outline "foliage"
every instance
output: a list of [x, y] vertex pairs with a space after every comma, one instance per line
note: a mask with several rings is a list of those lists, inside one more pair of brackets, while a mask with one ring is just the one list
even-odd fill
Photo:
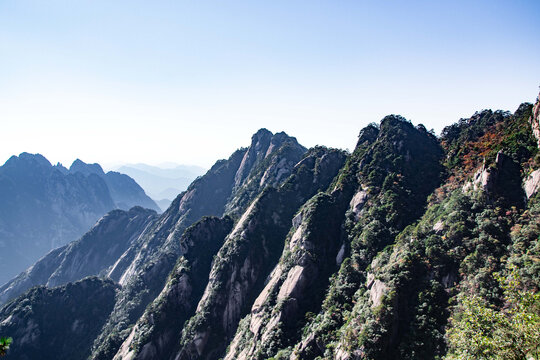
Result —
[[0, 337], [0, 356], [5, 356], [7, 351], [8, 351], [12, 342], [12, 338], [10, 337], [8, 338], [4, 337]]
[[540, 359], [540, 293], [525, 288], [516, 270], [509, 277], [499, 279], [504, 290], [503, 306], [498, 307], [489, 304], [478, 295], [463, 295], [460, 301], [459, 310], [451, 320], [451, 326], [447, 334], [450, 345], [450, 349], [447, 359], [505, 359], [509, 360], [534, 359]]
[[0, 309], [0, 333], [7, 333], [20, 340], [11, 344], [8, 358], [19, 359], [85, 359], [89, 356], [92, 342], [100, 331], [114, 305], [115, 294], [119, 287], [114, 282], [93, 277], [89, 277], [77, 282], [50, 289], [42, 286], [33, 288], [18, 298], [8, 303]]
[[452, 173], [462, 179], [468, 176], [485, 162], [486, 167], [493, 164], [498, 151], [502, 150], [526, 170], [535, 165], [534, 158], [538, 151], [535, 139], [530, 128], [528, 120], [530, 116], [532, 105], [526, 103], [521, 105], [513, 115], [508, 112], [485, 110], [475, 113], [470, 119], [462, 119], [457, 123], [443, 129], [442, 136], [442, 143], [448, 155], [445, 164]]

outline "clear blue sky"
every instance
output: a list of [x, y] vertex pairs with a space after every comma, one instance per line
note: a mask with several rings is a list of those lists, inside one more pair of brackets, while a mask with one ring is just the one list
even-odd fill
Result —
[[540, 1], [291, 1], [118, 1], [104, 0], [50, 1], [0, 0], [0, 162], [23, 151], [41, 153], [51, 160], [69, 164], [76, 157], [92, 163], [136, 162], [157, 163], [168, 161], [210, 166], [216, 159], [226, 157], [238, 147], [248, 145], [251, 134], [262, 127], [291, 134], [306, 146], [321, 145], [353, 149], [359, 130], [369, 122], [380, 120], [385, 114], [396, 113], [436, 131], [483, 108], [514, 110], [522, 101], [534, 102], [540, 83]]

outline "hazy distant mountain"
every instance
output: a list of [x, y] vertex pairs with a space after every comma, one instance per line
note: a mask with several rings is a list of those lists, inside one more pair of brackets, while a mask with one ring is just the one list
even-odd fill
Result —
[[165, 210], [174, 198], [188, 187], [191, 182], [197, 177], [205, 173], [206, 169], [197, 166], [179, 165], [172, 168], [161, 168], [157, 166], [153, 166], [144, 164], [128, 164], [117, 168], [117, 171], [128, 175], [137, 181], [137, 183], [143, 187], [148, 195], [158, 202], [162, 210]]
[[143, 171], [166, 178], [171, 178], [192, 177], [196, 177], [202, 175], [208, 170], [199, 166], [191, 165], [172, 164], [168, 163], [162, 165], [154, 166], [141, 163], [135, 164], [126, 164], [121, 167], [131, 168]]
[[43, 155], [23, 153], [18, 156], [12, 156], [0, 169], [0, 285], [22, 271], [48, 252], [78, 238], [87, 231], [98, 219], [109, 211], [116, 208], [127, 209], [136, 205], [158, 210], [157, 206], [129, 176], [113, 172], [104, 173], [98, 164], [89, 165], [79, 160], [75, 161], [69, 170], [60, 164], [53, 166]]
[[87, 164], [78, 159], [74, 161], [69, 170], [70, 173], [80, 172], [86, 175], [95, 174], [104, 179], [108, 187], [117, 208], [128, 210], [134, 206], [140, 206], [154, 210], [159, 211], [161, 210], [151, 198], [147, 196], [145, 192], [134, 179], [127, 175], [119, 172], [111, 171], [105, 173], [99, 164]]

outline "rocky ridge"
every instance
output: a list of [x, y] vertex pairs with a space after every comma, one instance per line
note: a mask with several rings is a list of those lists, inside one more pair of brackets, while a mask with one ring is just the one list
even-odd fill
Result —
[[[95, 341], [92, 358], [97, 359], [112, 358], [131, 331], [132, 326], [143, 313], [147, 305], [157, 297], [165, 285], [166, 279], [182, 252], [178, 242], [186, 228], [205, 216], [220, 216], [227, 215], [238, 216], [260, 192], [266, 183], [283, 182], [306, 151], [295, 139], [280, 133], [274, 135], [266, 129], [262, 129], [252, 136], [251, 145], [246, 149], [239, 149], [227, 160], [220, 160], [204, 175], [195, 180], [184, 193], [180, 194], [156, 223], [141, 235], [140, 242], [128, 249], [111, 271], [111, 275], [118, 276], [123, 287], [117, 303], [102, 333]], [[279, 170], [270, 172], [265, 181], [261, 183], [261, 179], [270, 167]]]
[[[282, 359], [316, 359], [442, 358], [458, 350], [447, 336], [465, 303], [461, 300], [473, 293], [494, 310], [501, 309], [503, 291], [495, 274], [506, 274], [516, 265], [528, 289], [538, 291], [540, 284], [537, 272], [539, 195], [527, 186], [539, 168], [537, 144], [530, 118], [537, 105], [523, 104], [514, 113], [485, 110], [446, 128], [439, 139], [421, 125], [415, 126], [401, 116], [391, 115], [362, 129], [353, 154], [320, 147], [306, 150], [293, 138], [262, 129], [253, 136], [250, 148], [237, 150], [229, 159], [220, 161], [176, 199], [170, 208], [136, 237], [105, 274], [121, 284], [109, 314], [91, 350], [91, 359]], [[2, 313], [1, 322], [10, 317], [9, 311]]]
[[0, 303], [3, 303], [21, 294], [30, 288], [37, 285], [45, 285], [49, 287], [53, 287], [76, 281], [88, 276], [106, 275], [126, 249], [137, 239], [144, 230], [158, 218], [155, 211], [138, 207], [134, 207], [128, 211], [120, 210], [113, 210], [100, 219], [89, 232], [80, 239], [52, 251], [39, 260], [31, 267], [4, 285], [0, 289]]

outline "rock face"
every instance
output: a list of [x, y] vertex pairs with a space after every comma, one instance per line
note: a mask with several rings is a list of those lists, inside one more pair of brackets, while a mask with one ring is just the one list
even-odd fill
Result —
[[[522, 207], [524, 204], [523, 200], [525, 195], [521, 187], [521, 177], [519, 164], [515, 163], [510, 157], [499, 151], [496, 158], [494, 166], [486, 167], [485, 163], [481, 169], [476, 172], [472, 181], [463, 186], [463, 191], [476, 190], [480, 190], [493, 198], [499, 199], [503, 199], [509, 204]], [[534, 187], [534, 178], [528, 183], [529, 191], [532, 192]]]
[[[354, 223], [365, 224], [369, 216], [363, 209], [370, 206], [377, 200], [378, 187], [389, 182], [383, 178], [381, 182], [367, 177], [390, 176], [398, 163], [403, 178], [391, 181], [407, 181], [407, 176], [416, 176], [412, 169], [422, 165], [425, 174], [434, 174], [428, 185], [432, 190], [437, 183], [440, 169], [438, 162], [442, 153], [435, 140], [425, 133], [416, 129], [402, 118], [388, 116], [379, 127], [370, 126], [361, 132], [357, 147], [342, 170], [333, 189], [315, 196], [306, 203], [295, 218], [280, 259], [265, 287], [258, 295], [248, 316], [243, 320], [227, 350], [226, 359], [262, 359], [277, 356], [280, 349], [288, 349], [299, 343], [294, 353], [297, 358], [314, 358], [323, 354], [317, 344], [322, 333], [316, 328], [310, 329], [309, 336], [303, 339], [299, 336], [307, 314], [319, 311], [332, 274], [339, 270], [345, 256], [350, 255], [351, 247], [350, 238], [355, 236]], [[423, 188], [411, 193], [409, 209], [412, 214], [421, 210], [417, 208], [430, 191]], [[375, 287], [371, 286], [375, 302], [380, 302], [381, 295], [385, 288], [382, 283], [377, 283]], [[392, 156], [402, 159], [402, 163], [390, 161]], [[386, 156], [384, 161], [379, 157], [383, 151]], [[394, 223], [401, 223], [396, 217]], [[371, 244], [380, 247], [384, 245]], [[288, 353], [282, 353], [286, 358]]]
[[51, 289], [42, 286], [35, 288], [4, 306], [0, 310], [0, 333], [7, 334], [16, 339], [11, 346], [8, 354], [9, 358], [25, 360], [40, 359], [74, 359], [86, 359], [89, 354], [92, 341], [98, 333], [112, 308], [114, 302], [116, 286], [112, 281], [93, 278], [88, 278], [83, 280], [60, 287]]
[[251, 306], [255, 298], [264, 285], [264, 281], [275, 264], [283, 248], [284, 241], [294, 214], [300, 205], [320, 190], [328, 186], [345, 160], [344, 154], [338, 151], [317, 148], [309, 151], [304, 159], [296, 165], [293, 173], [286, 182], [277, 189], [267, 188], [246, 210], [231, 233], [227, 237], [224, 245], [218, 253], [212, 267], [205, 292], [197, 307], [196, 315], [187, 323], [182, 334], [181, 348], [175, 359], [211, 359], [218, 358], [226, 348], [228, 342], [233, 336], [240, 320]]
[[179, 345], [177, 340], [181, 335], [182, 328], [186, 320], [194, 314], [197, 301], [201, 296], [210, 271], [212, 259], [223, 244], [224, 238], [232, 229], [233, 221], [229, 216], [222, 219], [214, 217], [206, 217], [187, 229], [180, 240], [183, 255], [179, 258], [162, 291], [137, 322], [130, 334], [117, 353], [114, 359], [165, 359], [170, 358]]
[[533, 171], [525, 180], [524, 183], [524, 189], [527, 199], [531, 198], [531, 197], [537, 193], [540, 188], [540, 169]]
[[334, 260], [340, 246], [340, 226], [346, 209], [331, 196], [321, 192], [304, 205], [299, 214], [302, 220], [290, 230], [281, 259], [251, 308], [250, 314], [244, 321], [249, 325], [238, 330], [228, 349], [225, 359], [255, 359], [259, 353], [266, 357], [274, 355], [277, 351], [275, 344], [289, 345], [296, 337], [297, 324], [305, 313], [316, 310], [317, 306], [316, 299], [320, 299], [330, 274], [338, 268]]
[[113, 210], [100, 219], [93, 228], [78, 240], [52, 251], [38, 261], [34, 265], [0, 288], [0, 304], [20, 295], [31, 287], [38, 285], [45, 285], [52, 287], [65, 284], [72, 281], [76, 281], [91, 275], [105, 275], [127, 248], [132, 245], [144, 230], [157, 219], [156, 211], [135, 207], [128, 211]]
[[[179, 240], [186, 228], [205, 216], [223, 216], [229, 214], [233, 216], [243, 213], [249, 204], [267, 184], [277, 184], [285, 180], [306, 150], [296, 140], [282, 133], [274, 135], [263, 128], [254, 135], [249, 148], [237, 150], [228, 160], [220, 160], [204, 175], [195, 180], [186, 191], [178, 196], [153, 226], [147, 229], [141, 236], [139, 242], [128, 249], [111, 270], [110, 275], [114, 278], [118, 278], [123, 287], [118, 302], [100, 336], [95, 343], [92, 359], [108, 359], [112, 358], [129, 334], [132, 326], [143, 313], [146, 306], [157, 297], [164, 287], [168, 275], [172, 270], [179, 256], [183, 255]], [[279, 171], [270, 172], [261, 186], [261, 180], [267, 170], [279, 163]]]

